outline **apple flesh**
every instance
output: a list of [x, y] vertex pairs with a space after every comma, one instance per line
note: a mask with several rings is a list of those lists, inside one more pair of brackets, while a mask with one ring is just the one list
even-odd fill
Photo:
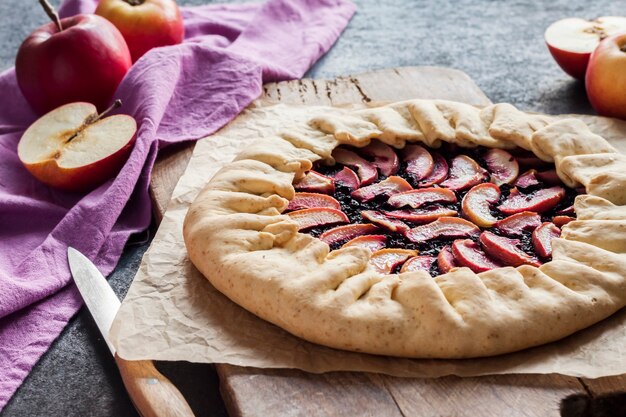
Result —
[[41, 115], [64, 104], [83, 101], [95, 104], [98, 109], [103, 110], [107, 107], [119, 84], [132, 64], [129, 51], [123, 38], [115, 26], [102, 17], [94, 15], [78, 15], [60, 20], [63, 30], [60, 31], [56, 24], [52, 22], [39, 27], [26, 38], [19, 49], [16, 60], [16, 73], [18, 84], [24, 96], [34, 109]]
[[101, 0], [97, 7], [95, 13], [111, 21], [121, 32], [128, 45], [133, 63], [152, 48], [163, 46], [178, 44], [182, 42], [184, 37], [184, 27], [179, 8], [174, 0]]
[[129, 115], [115, 115], [96, 120], [98, 116], [96, 107], [91, 103], [78, 102], [62, 106], [46, 114], [33, 123], [24, 133], [18, 145], [18, 157], [30, 173], [36, 178], [49, 186], [68, 191], [84, 191], [95, 187], [115, 175], [127, 160], [136, 138], [137, 122]]
[[591, 54], [603, 39], [617, 33], [626, 31], [626, 17], [607, 16], [591, 20], [576, 18], [569, 18], [560, 20], [549, 26], [545, 32], [544, 37], [549, 50], [556, 61], [563, 70], [574, 78], [584, 80]]
[[626, 32], [603, 40], [593, 53], [590, 60], [585, 80], [588, 97], [593, 107], [599, 115], [626, 119]]

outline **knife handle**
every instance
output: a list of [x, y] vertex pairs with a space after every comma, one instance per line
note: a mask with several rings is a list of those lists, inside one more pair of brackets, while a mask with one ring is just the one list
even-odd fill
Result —
[[169, 380], [156, 369], [152, 361], [147, 360], [133, 361], [126, 361], [115, 354], [115, 360], [120, 371], [126, 389], [136, 409], [142, 417], [194, 417], [193, 412], [180, 392]]

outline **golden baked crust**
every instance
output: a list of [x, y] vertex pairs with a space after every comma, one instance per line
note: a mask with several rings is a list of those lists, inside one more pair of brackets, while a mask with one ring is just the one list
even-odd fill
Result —
[[[556, 120], [546, 116], [526, 114], [505, 103], [479, 108], [460, 103], [437, 100], [412, 100], [364, 109], [325, 109], [305, 124], [286, 127], [284, 134], [259, 140], [216, 174], [192, 204], [185, 219], [183, 234], [190, 259], [216, 288], [242, 307], [302, 338], [331, 347], [369, 353], [420, 358], [464, 358], [501, 354], [557, 340], [606, 318], [626, 304], [626, 206], [626, 157], [576, 119]], [[570, 187], [585, 186], [587, 194], [576, 197], [575, 206], [578, 219], [562, 227], [562, 237], [553, 241], [553, 260], [538, 268], [530, 266], [500, 268], [477, 274], [463, 267], [433, 278], [425, 271], [382, 276], [369, 264], [369, 251], [354, 246], [332, 251], [321, 240], [299, 232], [296, 224], [283, 212], [294, 195], [293, 181], [302, 177], [317, 159], [332, 161], [331, 150], [342, 144], [363, 147], [374, 138], [400, 149], [408, 142], [421, 142], [436, 148], [444, 141], [467, 147], [481, 146], [507, 148], [518, 146], [531, 151], [545, 161], [554, 162], [559, 176]]]

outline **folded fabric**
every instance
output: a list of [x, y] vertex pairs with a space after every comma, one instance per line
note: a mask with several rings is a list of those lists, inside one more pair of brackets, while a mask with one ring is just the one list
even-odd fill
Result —
[[[88, 194], [73, 194], [52, 190], [38, 182], [24, 169], [17, 156], [17, 145], [23, 131], [37, 118], [19, 91], [13, 68], [0, 75], [0, 89], [4, 97], [0, 104], [0, 272], [0, 410], [4, 407], [38, 359], [48, 348], [83, 303], [71, 280], [66, 254], [67, 246], [73, 246], [88, 256], [105, 275], [113, 270], [130, 235], [146, 228], [150, 223], [151, 207], [148, 192], [150, 174], [158, 149], [170, 143], [197, 139], [212, 133], [227, 123], [261, 93], [264, 82], [298, 78], [324, 53], [329, 49], [345, 27], [355, 9], [350, 0], [270, 0], [263, 4], [213, 5], [182, 9], [186, 30], [186, 41], [179, 45], [154, 49], [141, 58], [131, 69], [122, 82], [115, 96], [124, 102], [122, 112], [134, 116], [138, 123], [138, 137], [131, 156], [118, 176]], [[59, 11], [62, 17], [95, 11], [97, 0], [66, 0]]]

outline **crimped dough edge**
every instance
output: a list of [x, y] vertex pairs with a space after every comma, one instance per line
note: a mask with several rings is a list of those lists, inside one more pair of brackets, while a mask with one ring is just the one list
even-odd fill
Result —
[[[626, 173], [626, 158], [578, 119], [555, 120], [547, 116], [526, 114], [505, 103], [478, 108], [462, 103], [439, 100], [411, 100], [365, 109], [339, 109], [311, 119], [306, 125], [293, 125], [284, 134], [259, 140], [216, 174], [191, 205], [184, 222], [183, 236], [191, 261], [217, 289], [243, 308], [305, 340], [335, 348], [374, 354], [419, 358], [469, 358], [502, 354], [558, 340], [608, 317], [626, 304]], [[555, 163], [558, 176], [570, 187], [585, 187], [587, 194], [576, 197], [575, 208], [579, 219], [562, 227], [562, 237], [553, 241], [553, 260], [537, 268], [530, 266], [500, 268], [478, 274], [463, 266], [434, 278], [424, 272], [381, 275], [368, 264], [369, 251], [355, 247], [333, 250], [317, 238], [298, 232], [296, 224], [282, 213], [295, 193], [292, 183], [321, 158], [332, 162], [331, 151], [341, 144], [364, 147], [374, 138], [400, 149], [408, 142], [420, 142], [436, 148], [444, 141], [464, 147], [488, 146], [507, 149], [517, 146], [531, 151], [543, 160]]]

